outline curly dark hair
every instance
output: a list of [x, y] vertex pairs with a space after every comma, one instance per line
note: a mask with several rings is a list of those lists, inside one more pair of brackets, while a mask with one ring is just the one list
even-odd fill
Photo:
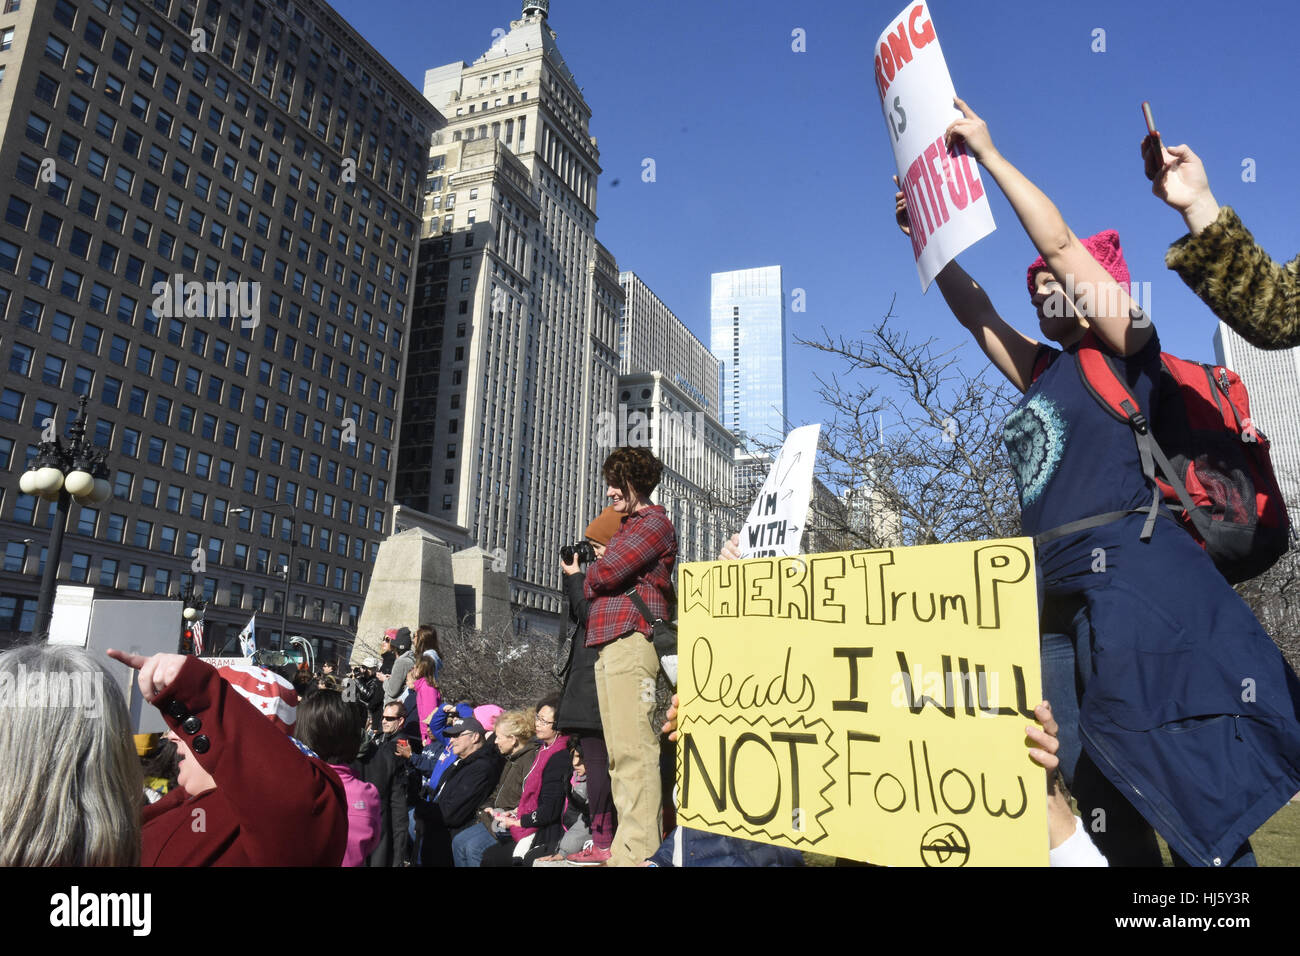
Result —
[[660, 481], [663, 465], [647, 448], [623, 446], [614, 449], [606, 459], [602, 467], [602, 475], [609, 485], [619, 489], [626, 496], [630, 486], [642, 500], [648, 499]]

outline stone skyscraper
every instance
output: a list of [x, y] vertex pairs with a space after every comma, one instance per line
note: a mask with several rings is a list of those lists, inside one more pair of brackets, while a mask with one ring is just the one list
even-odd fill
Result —
[[738, 528], [731, 505], [735, 440], [719, 423], [717, 399], [718, 360], [634, 272], [622, 272], [619, 277], [625, 298], [620, 317], [619, 411], [609, 444], [644, 442], [665, 466], [654, 500], [665, 507], [678, 533], [679, 561], [714, 560], [722, 543]]
[[547, 3], [529, 2], [518, 21], [472, 64], [453, 63], [427, 71], [424, 92], [448, 123], [434, 138], [427, 171], [424, 239], [421, 244], [408, 381], [408, 400], [399, 455], [397, 501], [468, 528], [471, 540], [496, 556], [511, 578], [511, 599], [522, 619], [553, 627], [561, 605], [558, 548], [575, 540], [604, 503], [596, 416], [616, 407], [618, 313], [622, 298], [615, 259], [595, 239], [598, 148], [588, 129], [590, 111], [547, 23]]

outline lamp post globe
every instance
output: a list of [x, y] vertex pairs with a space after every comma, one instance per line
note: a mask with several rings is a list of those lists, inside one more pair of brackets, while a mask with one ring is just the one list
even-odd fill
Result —
[[34, 485], [38, 496], [47, 501], [54, 501], [58, 499], [59, 493], [64, 485], [64, 475], [57, 467], [45, 466], [36, 470], [34, 478]]
[[81, 505], [107, 500], [113, 494], [105, 461], [107, 450], [96, 446], [87, 437], [86, 394], [78, 397], [79, 412], [69, 426], [69, 439], [54, 436], [43, 439], [36, 448], [36, 456], [19, 480], [19, 487], [24, 494], [36, 496], [57, 506], [50, 528], [50, 536], [46, 560], [39, 587], [37, 608], [32, 633], [37, 640], [48, 639], [64, 536], [67, 527], [70, 507], [74, 501]]
[[88, 471], [78, 468], [65, 477], [64, 486], [71, 495], [78, 498], [84, 498], [90, 495], [94, 490], [94, 478]]

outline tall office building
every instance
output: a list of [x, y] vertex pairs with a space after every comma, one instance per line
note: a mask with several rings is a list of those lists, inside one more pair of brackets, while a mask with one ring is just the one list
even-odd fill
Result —
[[620, 312], [618, 347], [620, 361], [619, 372], [623, 375], [659, 370], [668, 375], [673, 385], [687, 393], [704, 412], [720, 422], [722, 414], [718, 390], [720, 361], [633, 271], [619, 274], [619, 282], [624, 294], [624, 305]]
[[1292, 516], [1300, 515], [1300, 381], [1300, 347], [1283, 350], [1262, 350], [1251, 345], [1221, 321], [1213, 337], [1217, 362], [1237, 373], [1249, 390], [1253, 421], [1270, 441], [1270, 455], [1285, 501]]
[[0, 585], [0, 633], [30, 630], [53, 506], [18, 491], [16, 475], [34, 456], [47, 420], [63, 435], [81, 394], [90, 397], [91, 436], [108, 451], [114, 496], [100, 505], [73, 506], [58, 578], [95, 587], [99, 596], [168, 595], [193, 586], [207, 599], [208, 646], [219, 645], [257, 612], [260, 645], [279, 630], [282, 594], [288, 589], [288, 632], [308, 635], [329, 655], [351, 639], [379, 539], [388, 531], [398, 413], [428, 141], [440, 118], [418, 92], [325, 3], [309, 0], [233, 3], [216, 0], [46, 0], [6, 4], [0, 19], [0, 162], [7, 194], [0, 230], [0, 329], [9, 359], [0, 400], [0, 462], [12, 477], [0, 491], [0, 535], [6, 542]]
[[723, 542], [738, 529], [730, 506], [736, 441], [719, 423], [716, 388], [719, 361], [635, 273], [623, 271], [618, 278], [624, 294], [619, 325], [620, 363], [618, 411], [614, 428], [606, 429], [606, 444], [645, 443], [665, 466], [654, 500], [665, 507], [677, 531], [680, 561], [714, 560]]
[[622, 298], [615, 259], [595, 239], [596, 182], [600, 172], [596, 140], [588, 133], [589, 109], [547, 22], [547, 3], [528, 2], [520, 19], [472, 64], [453, 63], [427, 71], [424, 94], [447, 119], [428, 156], [425, 239], [421, 243], [413, 339], [408, 391], [413, 411], [403, 430], [397, 501], [468, 528], [472, 540], [504, 560], [518, 621], [555, 628], [561, 606], [558, 548], [575, 540], [604, 502], [596, 416], [616, 407], [618, 313]]
[[722, 423], [750, 450], [779, 444], [786, 433], [785, 313], [781, 266], [772, 266], [713, 274], [711, 280], [711, 349], [721, 364], [720, 387], [723, 412]]

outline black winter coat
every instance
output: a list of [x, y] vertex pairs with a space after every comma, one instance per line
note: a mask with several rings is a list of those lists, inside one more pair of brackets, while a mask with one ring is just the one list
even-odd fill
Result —
[[415, 806], [416, 813], [423, 822], [424, 842], [421, 860], [425, 866], [453, 867], [451, 840], [456, 834], [476, 823], [478, 810], [496, 785], [501, 772], [502, 758], [494, 744], [487, 740], [477, 751], [448, 768], [439, 782], [433, 802], [420, 801]]
[[[400, 735], [376, 737], [362, 752], [357, 763], [359, 778], [375, 786], [379, 793], [381, 815], [380, 840], [365, 864], [371, 867], [403, 866], [407, 857], [409, 789], [408, 779], [409, 765], [407, 760], [396, 756], [396, 745]], [[413, 754], [420, 752], [421, 744], [418, 735], [412, 742], [408, 736]]]
[[601, 736], [602, 730], [594, 673], [594, 665], [599, 655], [599, 647], [586, 647], [586, 628], [588, 602], [584, 594], [585, 572], [564, 576], [571, 627], [568, 656], [562, 672], [564, 683], [556, 720], [559, 732], [579, 736]]

